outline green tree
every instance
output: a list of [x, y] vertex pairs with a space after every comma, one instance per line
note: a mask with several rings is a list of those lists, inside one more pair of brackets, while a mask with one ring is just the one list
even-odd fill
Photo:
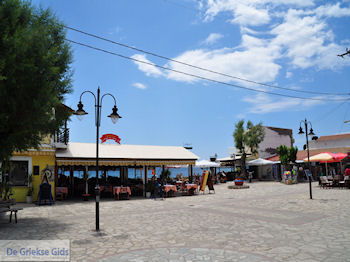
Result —
[[246, 128], [244, 120], [241, 120], [235, 124], [235, 130], [233, 134], [235, 146], [241, 154], [241, 161], [242, 167], [241, 172], [244, 177], [246, 177], [246, 172], [245, 168], [246, 164], [246, 160], [248, 152], [252, 154], [257, 154], [258, 152], [259, 145], [263, 140], [265, 135], [263, 127], [261, 123], [254, 125], [251, 121], [247, 121]]
[[17, 0], [0, 0], [0, 124], [0, 161], [7, 160], [13, 151], [22, 151], [32, 147], [37, 148], [43, 135], [50, 134], [59, 128], [68, 116], [60, 106], [66, 94], [71, 92], [71, 53], [69, 45], [65, 41], [65, 31], [62, 25], [52, 13], [48, 10], [34, 8], [29, 2]]
[[297, 147], [288, 147], [284, 145], [280, 145], [276, 150], [276, 151], [279, 156], [281, 164], [286, 170], [290, 170], [290, 164], [296, 162], [298, 149]]

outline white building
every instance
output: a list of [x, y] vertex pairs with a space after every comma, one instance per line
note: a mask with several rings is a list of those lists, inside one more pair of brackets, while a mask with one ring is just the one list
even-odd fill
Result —
[[350, 133], [343, 133], [345, 134], [340, 134], [324, 136], [319, 137], [317, 140], [313, 140], [309, 141], [309, 149], [312, 150], [317, 149], [321, 149], [328, 152], [342, 152], [347, 153], [350, 149]]
[[258, 155], [260, 158], [264, 158], [265, 159], [270, 157], [276, 155], [276, 150], [280, 145], [284, 145], [290, 147], [293, 145], [293, 133], [292, 129], [279, 128], [275, 127], [264, 126], [265, 136], [263, 141], [259, 144]]
[[[280, 145], [284, 145], [289, 147], [293, 146], [293, 133], [292, 129], [279, 128], [275, 127], [263, 126], [265, 134], [263, 141], [259, 145], [258, 152], [258, 156], [251, 156], [252, 159], [257, 158], [261, 158], [265, 159], [277, 155], [276, 150]], [[228, 164], [233, 161], [241, 159], [241, 155], [239, 150], [234, 147], [229, 149], [230, 153], [229, 157], [222, 158], [217, 160], [224, 164]], [[250, 150], [246, 147], [246, 151], [248, 154], [248, 158], [250, 155]]]

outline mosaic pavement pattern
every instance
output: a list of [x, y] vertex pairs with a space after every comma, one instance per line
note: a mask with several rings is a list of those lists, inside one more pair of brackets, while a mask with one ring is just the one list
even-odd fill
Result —
[[116, 255], [109, 258], [102, 259], [101, 262], [113, 262], [117, 261], [124, 262], [133, 262], [144, 261], [145, 257], [149, 261], [155, 262], [168, 261], [177, 261], [186, 262], [190, 261], [194, 262], [201, 261], [215, 261], [222, 262], [227, 261], [236, 262], [264, 262], [271, 261], [261, 256], [254, 255], [245, 253], [226, 250], [215, 249], [193, 248], [155, 248], [157, 249], [152, 249], [129, 252], [125, 254]]
[[61, 201], [52, 206], [37, 206], [22, 204], [24, 210], [19, 211], [19, 224], [11, 224], [7, 222], [8, 217], [0, 219], [0, 239], [35, 239], [39, 240], [66, 239], [71, 240], [71, 261], [269, 261], [310, 262], [314, 261], [335, 262], [350, 261], [350, 189], [318, 189], [317, 182], [313, 184], [313, 200], [309, 199], [308, 184], [286, 185], [275, 182], [256, 182], [249, 185], [250, 189], [240, 190], [227, 189], [228, 184], [215, 185], [215, 194], [200, 194], [195, 196], [167, 198], [163, 201], [146, 199], [134, 199], [123, 201], [103, 200], [100, 205], [101, 233], [94, 232], [95, 220], [95, 206], [93, 201]]

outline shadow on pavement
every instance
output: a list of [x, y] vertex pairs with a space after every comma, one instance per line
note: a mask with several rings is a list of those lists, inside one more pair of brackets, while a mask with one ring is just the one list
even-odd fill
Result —
[[57, 234], [61, 232], [66, 232], [68, 227], [72, 227], [68, 223], [64, 223], [57, 220], [39, 217], [32, 218], [24, 217], [19, 216], [17, 224], [8, 222], [8, 216], [0, 217], [0, 239], [5, 240], [9, 239], [14, 240], [20, 240], [29, 239], [33, 240], [50, 239], [57, 239]]

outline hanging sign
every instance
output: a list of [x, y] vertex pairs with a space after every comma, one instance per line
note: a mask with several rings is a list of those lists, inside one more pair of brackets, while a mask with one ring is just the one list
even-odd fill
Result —
[[102, 135], [100, 139], [101, 139], [101, 143], [103, 143], [107, 141], [108, 140], [113, 140], [117, 143], [120, 144], [121, 140], [122, 139], [118, 136], [113, 134], [105, 134], [103, 135]]

